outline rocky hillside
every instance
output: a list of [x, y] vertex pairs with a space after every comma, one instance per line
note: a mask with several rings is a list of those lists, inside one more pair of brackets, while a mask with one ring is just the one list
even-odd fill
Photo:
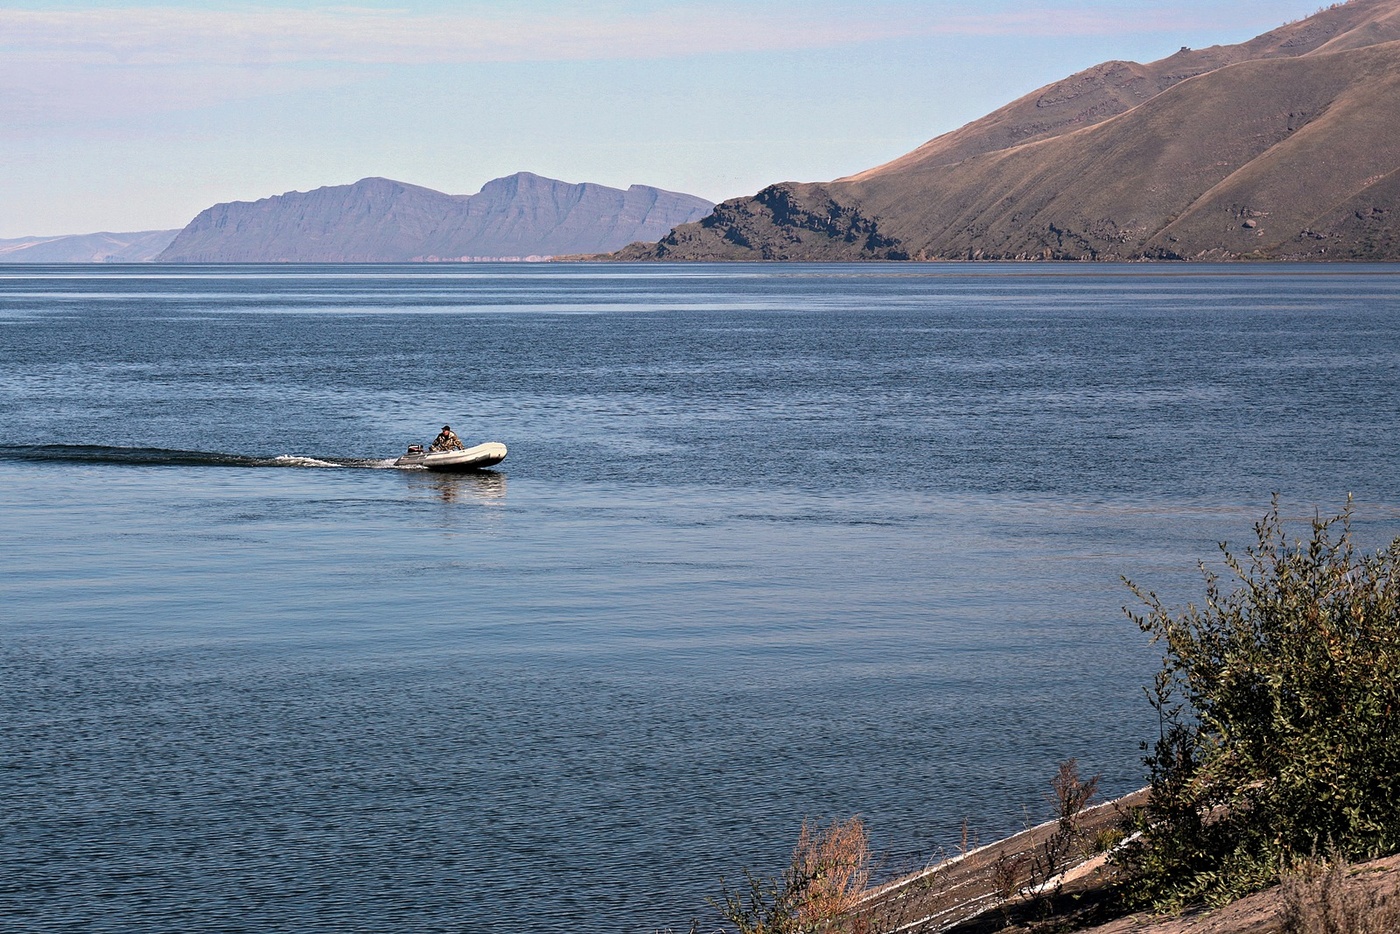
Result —
[[167, 230], [124, 233], [101, 233], [47, 237], [30, 237], [0, 240], [0, 263], [139, 263], [150, 262], [168, 246], [179, 231]]
[[620, 259], [753, 260], [1009, 259], [1400, 260], [1400, 34], [1400, 0], [1352, 0], [1239, 45], [1182, 51], [1155, 63], [1108, 62], [1052, 84], [882, 166], [827, 183], [783, 183], [718, 206], [709, 217], [676, 229], [656, 244], [634, 244], [614, 256]]
[[159, 262], [393, 262], [541, 257], [612, 250], [633, 240], [657, 238], [672, 228], [708, 214], [713, 204], [697, 197], [634, 184], [625, 191], [594, 184], [571, 184], [524, 173], [488, 182], [477, 195], [457, 196], [382, 178], [368, 178], [352, 184], [284, 194], [256, 201], [218, 204], [200, 213], [157, 258]]

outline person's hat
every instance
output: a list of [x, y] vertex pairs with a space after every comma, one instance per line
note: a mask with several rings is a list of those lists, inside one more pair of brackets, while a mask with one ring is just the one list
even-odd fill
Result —
[[450, 426], [446, 425], [444, 425], [442, 430], [444, 431], [448, 431], [450, 430]]

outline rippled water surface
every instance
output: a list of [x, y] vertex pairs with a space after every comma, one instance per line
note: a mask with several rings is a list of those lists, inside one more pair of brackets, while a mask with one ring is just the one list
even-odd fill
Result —
[[[1154, 657], [1124, 613], [1123, 574], [1185, 602], [1219, 539], [1244, 544], [1275, 491], [1291, 517], [1334, 512], [1354, 493], [1361, 538], [1373, 545], [1400, 533], [1400, 273], [1390, 267], [708, 266], [0, 267], [0, 927], [7, 931], [645, 932], [706, 917], [720, 877], [781, 867], [802, 819], [864, 815], [888, 873], [916, 866], [957, 844], [963, 818], [984, 841], [1039, 814], [1057, 761], [1075, 755], [1116, 794], [1142, 782], [1138, 745], [1156, 726], [1142, 695]], [[457, 477], [389, 466], [408, 442], [427, 442], [445, 420], [468, 441], [503, 440], [512, 453], [495, 471]]]

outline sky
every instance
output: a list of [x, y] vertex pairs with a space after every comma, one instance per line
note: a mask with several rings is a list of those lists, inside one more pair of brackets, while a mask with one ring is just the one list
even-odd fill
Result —
[[523, 170], [571, 182], [650, 185], [718, 200], [754, 193], [774, 181], [826, 181], [882, 163], [1050, 82], [1108, 59], [1153, 61], [1179, 49], [1237, 42], [1317, 11], [1319, 0], [782, 0], [481, 0], [319, 3], [254, 3], [190, 0], [100, 3], [0, 0], [0, 237], [179, 228], [207, 206], [383, 176], [455, 194], [473, 194], [491, 179]]

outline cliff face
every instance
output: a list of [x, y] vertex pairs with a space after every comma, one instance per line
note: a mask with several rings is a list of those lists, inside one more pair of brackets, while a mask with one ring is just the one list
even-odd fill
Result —
[[477, 196], [455, 196], [382, 178], [368, 178], [351, 185], [288, 193], [254, 202], [220, 203], [200, 213], [156, 259], [161, 262], [394, 262], [547, 256], [612, 250], [632, 240], [658, 237], [673, 227], [705, 215], [712, 203], [692, 196], [635, 185], [625, 191], [592, 184], [576, 185], [522, 173], [488, 183]]
[[[1182, 52], [1149, 65], [1112, 61], [1050, 85], [880, 167], [823, 184], [782, 183], [755, 196], [726, 202], [701, 222], [680, 227], [656, 244], [629, 246], [618, 259], [871, 259], [1400, 259], [1396, 214], [1400, 199], [1400, 0], [1354, 0], [1240, 45]], [[853, 236], [844, 219], [874, 236]]]
[[618, 260], [673, 259], [813, 261], [842, 261], [864, 259], [909, 259], [899, 241], [883, 235], [878, 224], [855, 207], [836, 199], [823, 185], [772, 185], [751, 199], [738, 199], [718, 205], [711, 214], [698, 222], [678, 227], [657, 243], [634, 243], [613, 255]]

